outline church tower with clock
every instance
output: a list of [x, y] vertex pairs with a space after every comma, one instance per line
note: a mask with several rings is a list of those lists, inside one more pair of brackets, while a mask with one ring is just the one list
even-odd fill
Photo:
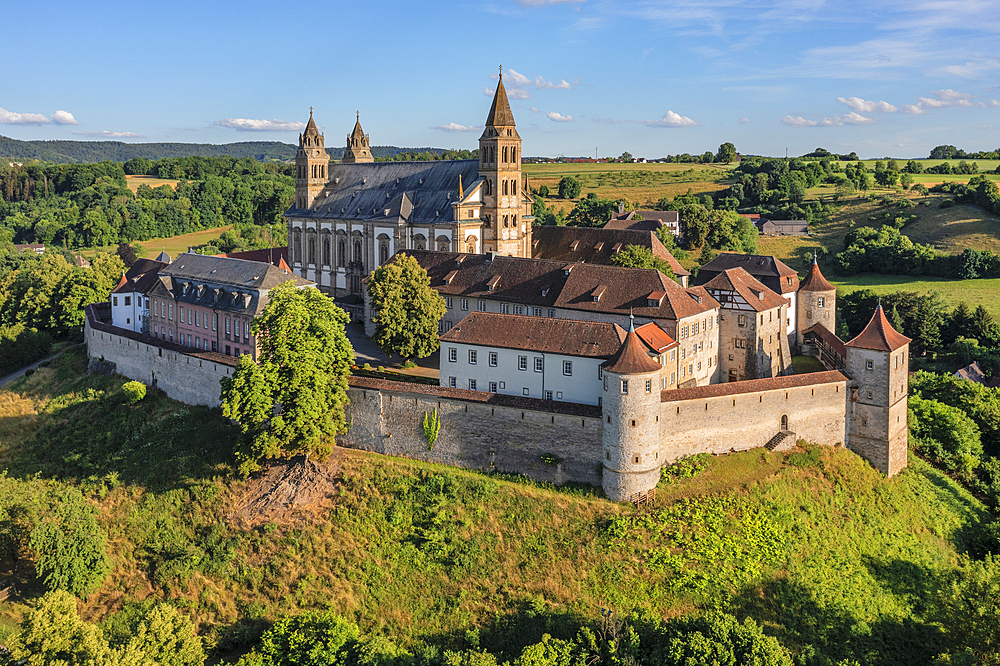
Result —
[[503, 82], [501, 69], [500, 78], [479, 145], [479, 175], [483, 180], [483, 252], [495, 252], [505, 256], [532, 257], [532, 219], [530, 211], [531, 196], [522, 189], [521, 148], [521, 139], [518, 133]]

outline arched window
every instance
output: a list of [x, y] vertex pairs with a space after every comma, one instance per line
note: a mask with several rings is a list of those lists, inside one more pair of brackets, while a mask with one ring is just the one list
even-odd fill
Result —
[[508, 181], [504, 179], [503, 184], [503, 195], [508, 195]]
[[347, 260], [346, 244], [345, 240], [341, 239], [338, 244], [338, 267], [345, 267]]
[[385, 264], [389, 258], [389, 240], [381, 240], [379, 244], [379, 265]]
[[310, 236], [308, 240], [308, 264], [316, 264], [316, 256], [315, 237]]
[[517, 148], [512, 146], [511, 151], [511, 162], [517, 162]]
[[477, 251], [477, 240], [478, 240], [475, 236], [471, 236], [466, 239], [467, 247], [466, 252], [470, 254], [475, 254]]
[[354, 244], [354, 261], [360, 264], [363, 264], [362, 257], [362, 244], [360, 240], [356, 240]]
[[788, 416], [786, 415], [782, 415], [780, 421], [780, 430], [784, 431], [788, 430]]
[[513, 195], [517, 195], [517, 191], [518, 183], [516, 180], [511, 182], [512, 190], [511, 194], [512, 193]]
[[442, 235], [437, 237], [436, 241], [437, 245], [437, 251], [446, 252], [450, 251], [450, 240], [446, 236]]
[[331, 264], [330, 249], [331, 251], [330, 242], [331, 244], [330, 238], [327, 237], [323, 239], [323, 266], [330, 266]]
[[502, 149], [502, 159], [503, 163], [508, 161], [507, 156], [508, 158], [508, 150], [506, 146], [505, 145]]

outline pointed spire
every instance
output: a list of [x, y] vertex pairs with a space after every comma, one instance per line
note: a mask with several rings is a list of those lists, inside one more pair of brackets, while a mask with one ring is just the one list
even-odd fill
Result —
[[880, 301], [872, 318], [865, 328], [858, 336], [846, 343], [846, 347], [851, 347], [892, 352], [912, 341], [894, 329], [886, 317]]
[[362, 128], [360, 124], [360, 113], [358, 110], [356, 113], [356, 123], [350, 137], [364, 139], [364, 133]]
[[314, 107], [310, 106], [310, 117], [304, 132], [304, 136], [318, 136], [319, 134], [317, 126], [313, 118], [313, 108]]
[[486, 127], [493, 126], [514, 126], [515, 123], [503, 82], [502, 77], [502, 66], [500, 78], [486, 123]]
[[458, 190], [458, 200], [460, 201], [463, 199], [464, 195], [462, 180], [462, 177], [460, 173], [459, 175]]
[[808, 292], [835, 291], [836, 287], [829, 283], [822, 274], [814, 253], [814, 260], [809, 273], [805, 279], [800, 284], [799, 290]]
[[643, 373], [657, 372], [662, 368], [660, 364], [650, 353], [630, 323], [630, 330], [626, 335], [625, 339], [618, 351], [610, 357], [603, 367], [605, 372], [611, 372], [620, 374]]
[[629, 315], [630, 325], [629, 332], [635, 332], [634, 321], [634, 317], [633, 310], [630, 306], [630, 317]]

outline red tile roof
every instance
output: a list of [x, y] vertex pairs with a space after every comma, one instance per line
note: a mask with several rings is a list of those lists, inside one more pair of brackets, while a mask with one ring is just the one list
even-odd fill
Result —
[[633, 374], [655, 372], [660, 370], [661, 366], [651, 354], [636, 332], [632, 330], [627, 335], [624, 342], [616, 353], [603, 365], [604, 371], [621, 374]]
[[846, 347], [851, 347], [891, 352], [909, 343], [910, 339], [897, 332], [891, 325], [886, 318], [881, 304], [879, 304], [871, 320], [862, 332], [858, 336], [846, 343]]
[[213, 256], [232, 258], [267, 263], [271, 264], [290, 273], [292, 272], [287, 263], [288, 255], [288, 250], [287, 246], [220, 254]]
[[769, 286], [774, 291], [781, 294], [786, 294], [799, 290], [799, 281], [796, 271], [779, 260], [775, 257], [766, 255], [747, 255], [732, 253], [722, 253], [701, 267], [695, 280], [696, 284], [704, 284], [721, 272], [728, 269], [740, 267], [744, 269], [758, 280]]
[[848, 381], [848, 377], [839, 371], [824, 371], [820, 372], [770, 378], [757, 379], [672, 390], [668, 389], [661, 391], [661, 402], [675, 402], [679, 401], [755, 393], [773, 390], [777, 390]]
[[636, 328], [636, 332], [640, 339], [645, 343], [653, 350], [660, 353], [678, 344], [670, 335], [654, 322], [650, 322]]
[[533, 258], [572, 262], [581, 262], [608, 265], [612, 265], [612, 259], [624, 246], [635, 245], [648, 249], [657, 257], [667, 262], [676, 276], [689, 276], [691, 271], [685, 270], [662, 243], [653, 231], [646, 230], [603, 228], [536, 225], [533, 229]]
[[840, 357], [846, 357], [846, 347], [844, 342], [837, 336], [821, 324], [817, 323], [803, 331], [803, 335], [811, 334], [815, 334], [824, 342], [832, 348]]
[[[413, 256], [429, 274], [431, 287], [446, 296], [482, 298], [549, 308], [556, 307], [580, 311], [605, 313], [625, 317], [632, 311], [637, 318], [677, 320], [707, 312], [718, 307], [718, 303], [703, 290], [687, 290], [655, 269], [644, 269], [499, 256], [483, 255], [469, 255], [460, 264], [456, 261], [460, 254], [422, 250], [405, 250], [398, 253]], [[661, 303], [651, 307], [647, 298], [654, 292], [666, 293]], [[606, 290], [598, 301], [593, 301], [594, 290], [605, 285]], [[455, 275], [447, 283], [444, 278], [454, 271]], [[487, 285], [496, 281], [492, 291]]]
[[510, 349], [527, 350], [573, 356], [608, 358], [620, 348], [626, 333], [618, 324], [503, 314], [472, 312], [441, 337], [442, 342], [452, 342]]
[[836, 287], [829, 283], [822, 274], [815, 260], [815, 258], [808, 275], [800, 284], [799, 291], [835, 291]]
[[786, 300], [759, 281], [742, 268], [738, 267], [723, 271], [702, 286], [718, 300], [719, 292], [724, 291], [730, 291], [735, 292], [745, 300], [748, 305], [758, 312], [774, 309], [789, 304]]

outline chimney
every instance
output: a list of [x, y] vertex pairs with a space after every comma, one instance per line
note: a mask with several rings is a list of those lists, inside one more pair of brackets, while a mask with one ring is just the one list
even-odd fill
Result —
[[621, 200], [618, 205], [618, 211], [619, 215], [625, 214], [624, 213], [625, 209], [623, 200], [622, 202]]

